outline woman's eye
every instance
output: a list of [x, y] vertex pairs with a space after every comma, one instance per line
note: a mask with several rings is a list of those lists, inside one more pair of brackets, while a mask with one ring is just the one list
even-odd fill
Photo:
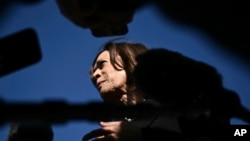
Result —
[[105, 61], [100, 61], [98, 65], [100, 69], [101, 68], [104, 66]]
[[101, 61], [102, 66], [105, 62], [106, 61]]

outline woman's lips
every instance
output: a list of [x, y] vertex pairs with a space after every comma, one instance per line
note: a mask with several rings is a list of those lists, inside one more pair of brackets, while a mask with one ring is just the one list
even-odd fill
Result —
[[101, 81], [97, 83], [97, 87], [99, 88], [104, 81], [105, 83], [105, 80]]

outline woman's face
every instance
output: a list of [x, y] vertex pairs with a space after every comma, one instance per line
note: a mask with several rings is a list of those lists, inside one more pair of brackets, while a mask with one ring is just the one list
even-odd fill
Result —
[[[119, 103], [121, 98], [122, 94], [126, 93], [126, 86], [127, 88], [126, 82], [127, 78], [125, 70], [123, 68], [119, 68], [119, 70], [116, 70], [113, 66], [110, 61], [110, 53], [107, 51], [103, 51], [97, 58], [93, 68], [92, 75], [91, 73], [92, 80], [95, 86], [99, 92], [104, 101], [115, 103]], [[117, 58], [118, 63], [122, 64], [120, 56], [115, 56], [119, 58]]]

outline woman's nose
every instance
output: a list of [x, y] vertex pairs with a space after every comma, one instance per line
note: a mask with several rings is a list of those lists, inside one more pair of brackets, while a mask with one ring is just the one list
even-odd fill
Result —
[[93, 73], [92, 78], [96, 80], [101, 76], [101, 73], [99, 69], [95, 70]]

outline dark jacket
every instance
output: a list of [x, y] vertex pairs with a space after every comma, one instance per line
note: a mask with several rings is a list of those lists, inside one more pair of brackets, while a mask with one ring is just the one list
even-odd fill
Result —
[[228, 128], [230, 124], [230, 121], [225, 119], [213, 118], [210, 116], [201, 116], [194, 120], [187, 119], [183, 117], [172, 116], [165, 111], [157, 110], [163, 108], [160, 104], [155, 101], [151, 100], [146, 100], [143, 104], [147, 109], [140, 112], [131, 112], [131, 117], [133, 123], [138, 125], [138, 126], [142, 127], [142, 141], [151, 141], [157, 139], [163, 140], [186, 141], [216, 141], [223, 137], [223, 138], [227, 136]]

